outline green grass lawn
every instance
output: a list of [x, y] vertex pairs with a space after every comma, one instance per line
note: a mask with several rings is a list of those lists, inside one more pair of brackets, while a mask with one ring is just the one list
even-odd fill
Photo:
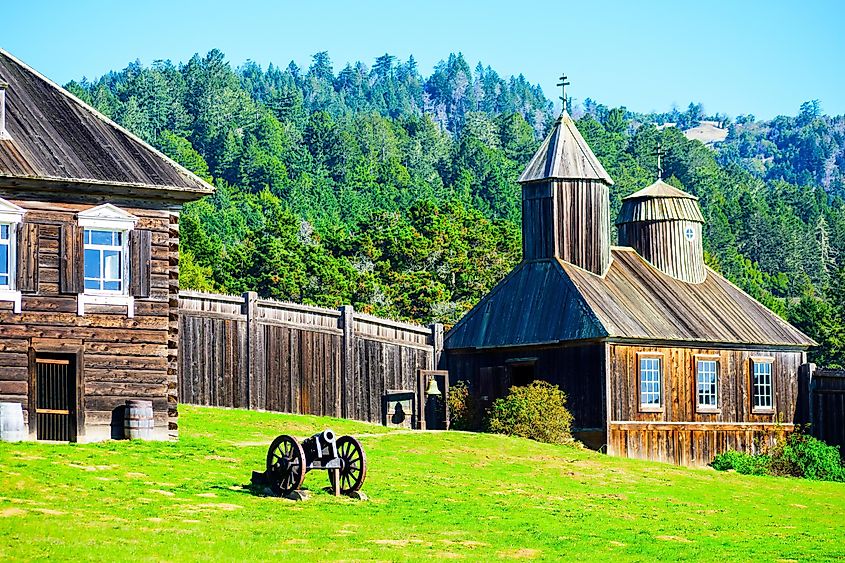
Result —
[[[522, 558], [589, 560], [614, 559], [774, 560], [845, 559], [845, 485], [783, 478], [756, 477], [613, 458], [583, 450], [485, 434], [390, 432], [381, 427], [333, 419], [182, 406], [179, 443], [112, 442], [86, 445], [0, 444], [0, 560], [32, 559], [161, 560], [379, 559], [464, 558], [471, 560]], [[251, 494], [248, 485], [252, 469], [262, 470], [269, 441], [280, 432], [305, 437], [324, 427], [360, 436], [368, 457], [367, 502], [333, 497], [323, 489], [329, 484], [325, 471], [310, 473], [304, 481], [312, 497], [303, 503]]]

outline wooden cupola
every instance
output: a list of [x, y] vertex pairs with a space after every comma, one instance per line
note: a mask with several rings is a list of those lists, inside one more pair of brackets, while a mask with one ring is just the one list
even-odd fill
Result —
[[522, 206], [523, 260], [557, 258], [602, 276], [610, 263], [609, 186], [614, 183], [579, 132], [569, 114], [564, 110], [556, 121], [553, 128], [518, 180], [522, 187]]
[[702, 227], [704, 220], [698, 204], [698, 198], [659, 180], [651, 185], [624, 198], [617, 222], [619, 245], [632, 247], [646, 260], [665, 274], [689, 283], [702, 283], [706, 277], [702, 240]]

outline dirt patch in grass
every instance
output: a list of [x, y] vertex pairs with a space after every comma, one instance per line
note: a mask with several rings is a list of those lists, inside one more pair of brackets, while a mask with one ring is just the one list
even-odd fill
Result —
[[515, 559], [533, 559], [539, 557], [542, 553], [540, 549], [520, 548], [518, 549], [514, 549], [504, 550], [497, 552], [497, 555], [502, 558]]
[[0, 510], [0, 517], [7, 517], [22, 516], [27, 514], [26, 510], [16, 508], [12, 507], [14, 508], [9, 508]]

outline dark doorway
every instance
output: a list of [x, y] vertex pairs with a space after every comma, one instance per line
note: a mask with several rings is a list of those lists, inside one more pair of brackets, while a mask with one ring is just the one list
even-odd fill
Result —
[[76, 356], [71, 354], [60, 354], [38, 353], [35, 358], [37, 440], [76, 442], [77, 425], [76, 416], [77, 391], [76, 386]]
[[535, 366], [533, 362], [529, 363], [510, 364], [510, 378], [512, 386], [527, 386], [535, 380]]

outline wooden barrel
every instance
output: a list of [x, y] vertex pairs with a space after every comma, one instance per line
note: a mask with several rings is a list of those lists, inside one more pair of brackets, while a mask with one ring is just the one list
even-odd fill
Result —
[[26, 436], [22, 406], [19, 402], [0, 402], [0, 441], [15, 442], [25, 440]]
[[124, 436], [128, 439], [132, 439], [151, 440], [154, 426], [153, 411], [152, 401], [144, 400], [127, 400], [126, 404], [124, 424]]

